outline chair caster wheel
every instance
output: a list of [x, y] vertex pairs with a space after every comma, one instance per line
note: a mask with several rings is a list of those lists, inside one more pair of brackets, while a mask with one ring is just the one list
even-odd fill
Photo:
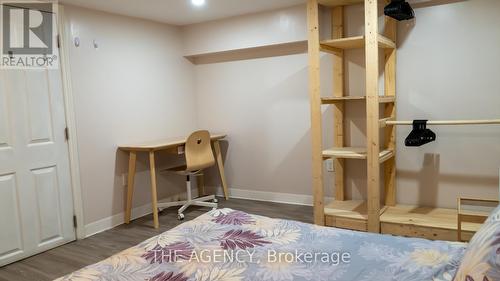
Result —
[[218, 203], [218, 199], [213, 199], [213, 203]]
[[180, 220], [184, 220], [185, 217], [184, 214], [178, 214], [178, 218], [177, 216], [178, 220], [182, 221]]

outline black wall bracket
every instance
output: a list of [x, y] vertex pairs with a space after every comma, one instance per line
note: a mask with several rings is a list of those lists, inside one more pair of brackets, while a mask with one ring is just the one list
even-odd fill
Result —
[[392, 0], [384, 9], [384, 14], [397, 20], [400, 21], [413, 19], [415, 16], [414, 12], [412, 8], [409, 3], [408, 3], [404, 0]]

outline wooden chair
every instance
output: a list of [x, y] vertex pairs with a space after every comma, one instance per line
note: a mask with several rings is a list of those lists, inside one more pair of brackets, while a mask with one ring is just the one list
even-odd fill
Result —
[[[174, 202], [160, 203], [157, 206], [162, 209], [174, 206], [182, 206], [178, 211], [178, 219], [181, 220], [185, 218], [183, 213], [190, 205], [199, 206], [217, 208], [217, 200], [214, 195], [200, 197], [193, 199], [191, 189], [192, 189], [191, 182], [191, 176], [202, 176], [202, 170], [215, 165], [215, 159], [212, 151], [210, 133], [205, 130], [201, 131], [197, 131], [191, 134], [186, 141], [185, 150], [185, 154], [186, 164], [181, 166], [168, 169], [167, 170], [186, 177], [187, 200]], [[207, 201], [213, 201], [211, 202], [205, 202]]]

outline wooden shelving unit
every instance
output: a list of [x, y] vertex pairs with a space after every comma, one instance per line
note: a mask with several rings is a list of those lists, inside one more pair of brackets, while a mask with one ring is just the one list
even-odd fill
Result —
[[[395, 159], [396, 143], [395, 126], [386, 122], [396, 120], [396, 22], [386, 16], [383, 34], [378, 34], [378, 0], [308, 0], [308, 20], [309, 88], [311, 108], [313, 171], [314, 222], [318, 224], [363, 231], [445, 240], [457, 240], [457, 209], [430, 208], [396, 204], [396, 163]], [[365, 51], [366, 79], [366, 96], [347, 96], [344, 87], [344, 51], [363, 47]], [[366, 103], [366, 147], [346, 147], [344, 140], [345, 104], [349, 102]], [[344, 185], [345, 163], [346, 159], [354, 159], [367, 166], [367, 193], [364, 200], [353, 200], [346, 198]], [[360, 4], [364, 3], [365, 23], [365, 35], [344, 38], [344, 12], [343, 5]], [[320, 51], [331, 53], [333, 61], [333, 94], [328, 97], [320, 97]], [[323, 170], [323, 160], [333, 158], [335, 174], [334, 187], [335, 200], [331, 202], [324, 202]], [[322, 105], [332, 106], [334, 123], [333, 148], [323, 148]], [[319, 41], [319, 5], [327, 6], [331, 11], [331, 39]], [[464, 222], [461, 229], [463, 237], [468, 238], [480, 227], [478, 223]], [[384, 92], [379, 94], [379, 59], [384, 60]], [[379, 50], [383, 50], [383, 58], [379, 57]], [[381, 197], [383, 187], [385, 196]]]
[[[310, 89], [313, 144], [313, 179], [316, 223], [380, 233], [380, 215], [385, 209], [382, 205], [391, 206], [395, 205], [395, 139], [394, 126], [384, 126], [387, 142], [381, 143], [379, 134], [381, 125], [395, 117], [395, 93], [396, 25], [392, 19], [386, 19], [385, 34], [378, 34], [378, 0], [354, 1], [330, 0], [308, 0], [308, 22], [309, 38], [308, 42], [310, 71]], [[345, 96], [344, 81], [344, 50], [364, 48], [366, 56], [366, 96]], [[344, 140], [344, 106], [346, 102], [362, 102], [366, 103], [367, 125], [367, 147], [346, 147]], [[346, 159], [364, 160], [367, 166], [368, 192], [366, 201], [358, 201], [346, 200], [344, 188], [344, 165]], [[344, 13], [343, 6], [365, 2], [365, 35], [344, 38]], [[331, 97], [320, 97], [319, 80], [319, 58], [320, 50], [329, 53], [333, 56], [333, 92]], [[336, 173], [335, 182], [335, 201], [326, 207], [324, 205], [323, 174], [322, 176], [323, 162], [325, 158], [333, 158]], [[324, 149], [322, 142], [321, 105], [333, 105], [334, 117], [334, 148]], [[331, 7], [331, 39], [319, 41], [319, 4]], [[379, 49], [384, 49], [385, 73], [385, 90], [382, 97], [378, 93], [379, 61]], [[386, 197], [383, 205], [381, 204], [380, 175], [380, 166], [384, 167], [386, 182], [385, 189]], [[380, 104], [384, 106], [384, 120], [380, 120]]]

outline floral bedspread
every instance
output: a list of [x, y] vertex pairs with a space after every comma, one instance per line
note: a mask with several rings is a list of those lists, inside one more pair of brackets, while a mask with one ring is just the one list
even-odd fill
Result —
[[210, 212], [98, 263], [80, 270], [57, 280], [83, 280], [88, 281], [99, 280], [136, 281], [182, 281], [193, 280], [206, 281], [225, 280], [229, 281], [260, 280], [266, 281], [299, 280], [383, 281], [387, 280], [410, 281], [451, 281], [465, 251], [465, 244], [372, 234], [312, 225], [293, 221], [267, 218], [230, 209], [218, 209]]

